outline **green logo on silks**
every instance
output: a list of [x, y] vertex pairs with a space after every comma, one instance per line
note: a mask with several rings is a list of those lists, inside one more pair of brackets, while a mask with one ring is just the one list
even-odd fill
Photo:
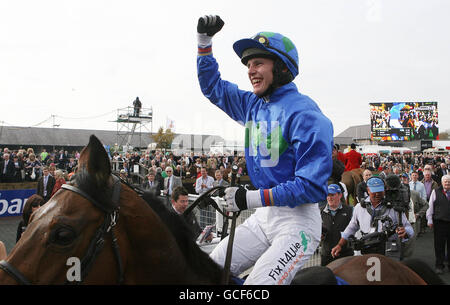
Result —
[[304, 252], [306, 252], [307, 248], [309, 242], [311, 242], [311, 238], [308, 234], [303, 231], [300, 231], [299, 233], [301, 237], [302, 240], [301, 243], [303, 247]]
[[273, 167], [277, 165], [280, 157], [288, 148], [288, 143], [283, 137], [281, 128], [278, 121], [273, 121], [269, 122], [261, 121], [256, 123], [252, 121], [248, 121], [245, 125], [245, 147], [249, 149], [249, 156], [254, 156], [267, 157], [269, 158], [261, 158], [261, 167]]

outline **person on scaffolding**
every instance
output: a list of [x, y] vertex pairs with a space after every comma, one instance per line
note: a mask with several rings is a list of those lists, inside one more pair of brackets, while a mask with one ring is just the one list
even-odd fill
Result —
[[[255, 212], [241, 225], [237, 227], [232, 251], [231, 274], [237, 276], [252, 266], [252, 270], [244, 284], [290, 284], [296, 274], [312, 256], [318, 247], [321, 236], [321, 218], [318, 202], [327, 198], [327, 181], [332, 171], [333, 126], [331, 122], [321, 111], [318, 106], [311, 98], [298, 92], [296, 85], [292, 82], [298, 73], [298, 54], [295, 45], [285, 35], [269, 32], [261, 32], [252, 38], [239, 40], [232, 47], [247, 69], [253, 92], [240, 90], [235, 84], [222, 80], [212, 50], [212, 37], [223, 28], [224, 23], [220, 16], [210, 16], [199, 17], [197, 28], [198, 46], [197, 66], [199, 83], [203, 94], [214, 104], [246, 128], [245, 158], [251, 182], [259, 190], [248, 190], [243, 187], [229, 187], [225, 189], [226, 210], [233, 212], [256, 208]], [[220, 265], [224, 267], [228, 241], [226, 236], [209, 256]]]
[[142, 104], [140, 100], [139, 101], [139, 97], [135, 97], [137, 98], [133, 101], [134, 111], [133, 116], [139, 116], [140, 111], [142, 107]]

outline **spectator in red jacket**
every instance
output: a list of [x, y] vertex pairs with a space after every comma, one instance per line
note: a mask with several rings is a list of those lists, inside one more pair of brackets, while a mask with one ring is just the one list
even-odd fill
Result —
[[66, 184], [66, 180], [65, 180], [63, 171], [59, 169], [55, 171], [55, 180], [56, 178], [55, 184], [54, 186], [50, 197], [51, 197], [61, 188], [63, 184]]
[[356, 168], [360, 168], [360, 167], [362, 163], [362, 158], [361, 154], [356, 151], [356, 146], [353, 142], [351, 145], [351, 150], [348, 152], [344, 154], [345, 160], [344, 165], [345, 163], [345, 171], [351, 171], [351, 170]]

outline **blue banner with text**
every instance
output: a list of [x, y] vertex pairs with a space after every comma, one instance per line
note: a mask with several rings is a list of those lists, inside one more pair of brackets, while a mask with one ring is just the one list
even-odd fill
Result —
[[32, 195], [36, 193], [36, 189], [24, 189], [20, 190], [0, 190], [0, 217], [9, 216], [19, 216], [22, 214], [23, 208], [25, 204], [27, 199]]

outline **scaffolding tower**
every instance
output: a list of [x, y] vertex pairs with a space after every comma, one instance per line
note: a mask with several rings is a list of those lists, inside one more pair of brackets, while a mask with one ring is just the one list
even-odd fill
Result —
[[[148, 137], [148, 133], [152, 134], [153, 130], [153, 108], [141, 108], [138, 114], [136, 113], [134, 107], [129, 106], [129, 107], [122, 108], [117, 110], [117, 120], [115, 121], [117, 124], [117, 143], [123, 151], [128, 151], [135, 147], [131, 147], [131, 143], [138, 144], [140, 148], [147, 145], [150, 140]], [[143, 139], [142, 133], [143, 131], [147, 138]], [[150, 130], [148, 127], [150, 124]]]

